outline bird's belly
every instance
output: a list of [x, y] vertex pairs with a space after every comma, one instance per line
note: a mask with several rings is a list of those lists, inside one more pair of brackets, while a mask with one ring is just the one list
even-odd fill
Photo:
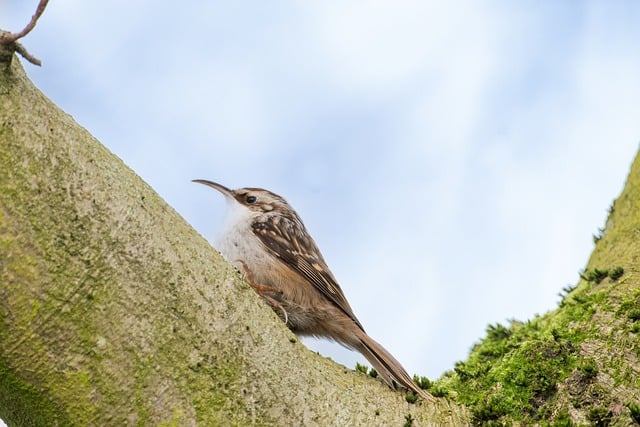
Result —
[[320, 296], [317, 290], [304, 279], [266, 249], [258, 238], [252, 235], [242, 238], [238, 238], [238, 234], [231, 233], [219, 238], [217, 245], [225, 259], [243, 273], [252, 286], [272, 288], [275, 292], [268, 294], [273, 300], [277, 301], [280, 307], [274, 307], [272, 301], [266, 300], [284, 321], [283, 309], [287, 313], [286, 320], [289, 327], [297, 333], [306, 334], [318, 321], [317, 317], [320, 312], [316, 309], [326, 304], [325, 299]]

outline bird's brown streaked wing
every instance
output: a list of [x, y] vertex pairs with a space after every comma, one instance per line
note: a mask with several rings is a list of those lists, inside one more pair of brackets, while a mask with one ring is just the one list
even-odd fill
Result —
[[295, 220], [284, 217], [273, 217], [265, 222], [254, 222], [251, 227], [254, 233], [271, 253], [283, 260], [290, 268], [314, 285], [321, 293], [342, 310], [346, 314], [364, 331], [362, 326], [354, 314], [341, 289], [323, 259], [318, 249], [312, 239], [298, 234], [303, 229], [301, 224], [296, 225]]

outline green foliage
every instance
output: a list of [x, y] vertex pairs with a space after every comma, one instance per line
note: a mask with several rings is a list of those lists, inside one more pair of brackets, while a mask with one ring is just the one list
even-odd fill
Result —
[[372, 377], [372, 378], [376, 378], [378, 377], [378, 373], [377, 372], [374, 368], [370, 368], [368, 375]]

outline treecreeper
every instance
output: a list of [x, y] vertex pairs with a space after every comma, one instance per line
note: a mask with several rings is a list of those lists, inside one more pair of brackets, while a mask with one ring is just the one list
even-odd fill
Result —
[[220, 184], [206, 180], [197, 179], [193, 181], [206, 185], [220, 192], [228, 202], [227, 218], [217, 244], [224, 258], [241, 271], [254, 289], [273, 309], [292, 331], [298, 335], [328, 338], [359, 352], [371, 363], [385, 383], [394, 388], [403, 388], [414, 392], [426, 400], [435, 401], [434, 397], [416, 385], [400, 363], [384, 348], [367, 334], [351, 308], [343, 292], [301, 219], [284, 198], [267, 190], [259, 188], [244, 188], [232, 190]]

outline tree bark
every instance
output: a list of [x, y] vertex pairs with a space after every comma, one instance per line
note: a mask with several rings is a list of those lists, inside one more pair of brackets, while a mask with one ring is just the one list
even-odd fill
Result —
[[413, 425], [467, 424], [468, 414], [464, 408], [441, 398], [436, 405], [407, 403], [401, 393], [391, 391], [379, 381], [347, 369], [306, 349], [216, 251], [146, 184], [122, 162], [32, 85], [16, 58], [0, 54], [0, 298], [0, 415], [10, 426], [93, 425], [401, 425], [414, 420]]

